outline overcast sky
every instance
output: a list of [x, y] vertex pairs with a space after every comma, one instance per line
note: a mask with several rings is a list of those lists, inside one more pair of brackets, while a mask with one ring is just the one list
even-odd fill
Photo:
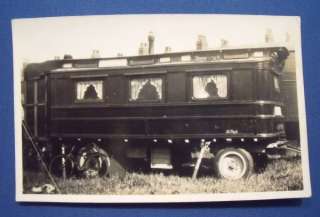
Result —
[[155, 36], [155, 53], [162, 53], [167, 45], [174, 51], [194, 50], [198, 34], [206, 35], [209, 48], [219, 47], [222, 38], [228, 40], [229, 46], [255, 45], [264, 43], [264, 37], [267, 29], [271, 29], [275, 43], [283, 44], [286, 40], [287, 35], [290, 35], [290, 44], [293, 45], [297, 41], [299, 26], [299, 21], [297, 17], [248, 16], [224, 15], [119, 15], [110, 15], [108, 16], [57, 17], [53, 18], [19, 19], [13, 21], [13, 36], [15, 65], [22, 65], [23, 62], [39, 62], [54, 58], [56, 55], [61, 57], [65, 54], [70, 54], [75, 58], [90, 58], [93, 49], [99, 50], [102, 57], [108, 57], [115, 56], [119, 53], [126, 55], [137, 55], [139, 44], [147, 41], [147, 35], [151, 30]]

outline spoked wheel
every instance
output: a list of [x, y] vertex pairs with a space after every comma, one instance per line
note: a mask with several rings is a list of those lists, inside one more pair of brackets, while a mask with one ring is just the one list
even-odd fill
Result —
[[80, 175], [84, 177], [91, 178], [98, 176], [102, 176], [106, 175], [109, 171], [110, 163], [110, 159], [108, 155], [103, 149], [99, 148], [96, 144], [93, 143], [89, 145], [84, 147], [85, 148], [80, 149], [77, 155], [77, 168]]
[[223, 178], [233, 180], [250, 177], [249, 176], [252, 174], [253, 170], [253, 159], [250, 153], [247, 151], [243, 149], [237, 148], [227, 148], [220, 151], [219, 151], [215, 158], [215, 164], [217, 175], [221, 178]]
[[52, 174], [57, 177], [65, 177], [67, 178], [72, 176], [74, 171], [74, 161], [70, 157], [61, 155], [57, 155], [57, 156], [53, 158], [51, 162], [50, 161], [49, 169]]

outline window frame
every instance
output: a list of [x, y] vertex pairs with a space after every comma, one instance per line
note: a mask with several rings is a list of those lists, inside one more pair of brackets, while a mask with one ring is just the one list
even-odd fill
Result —
[[[209, 101], [218, 101], [229, 100], [231, 95], [230, 90], [230, 82], [231, 77], [230, 75], [230, 71], [222, 70], [218, 70], [212, 69], [214, 70], [198, 71], [194, 71], [189, 74], [189, 86], [190, 88], [188, 92], [188, 98], [189, 100], [194, 102]], [[194, 93], [193, 78], [196, 76], [209, 76], [211, 75], [225, 75], [227, 80], [227, 95], [226, 97], [208, 98], [201, 99], [194, 97]]]
[[[75, 79], [74, 82], [74, 102], [77, 103], [101, 103], [105, 101], [105, 80], [101, 77], [94, 77], [90, 78], [83, 78]], [[82, 83], [80, 82], [101, 82], [102, 88], [102, 94], [101, 99], [78, 99], [77, 97], [77, 93], [78, 83]]]
[[[127, 102], [130, 103], [134, 104], [149, 103], [160, 103], [165, 102], [166, 94], [166, 77], [164, 74], [160, 74], [149, 74], [135, 75], [131, 75], [127, 77], [127, 86], [128, 84], [127, 93]], [[131, 81], [136, 79], [151, 79], [154, 78], [158, 78], [162, 80], [161, 91], [162, 96], [161, 99], [157, 100], [131, 100]]]

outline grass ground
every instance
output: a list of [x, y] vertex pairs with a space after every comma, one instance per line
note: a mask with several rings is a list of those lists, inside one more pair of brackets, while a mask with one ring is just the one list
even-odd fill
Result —
[[[68, 194], [154, 194], [172, 194], [195, 193], [214, 193], [237, 192], [254, 192], [277, 191], [299, 190], [303, 189], [302, 171], [300, 158], [292, 158], [288, 159], [278, 159], [270, 160], [267, 167], [262, 173], [253, 175], [249, 178], [235, 181], [219, 179], [213, 176], [202, 175], [198, 179], [193, 180], [188, 176], [180, 176], [173, 174], [164, 175], [161, 173], [141, 174], [137, 173], [129, 173], [124, 177], [105, 177], [90, 179], [85, 179], [71, 178], [65, 181], [61, 179], [56, 180], [63, 193]], [[24, 178], [24, 189], [25, 193], [31, 193], [31, 187], [41, 185], [49, 182], [47, 177], [43, 174], [26, 172]]]

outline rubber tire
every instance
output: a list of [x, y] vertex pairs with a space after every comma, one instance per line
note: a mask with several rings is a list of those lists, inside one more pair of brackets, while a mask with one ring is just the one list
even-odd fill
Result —
[[236, 153], [242, 156], [242, 157], [245, 161], [246, 166], [246, 170], [242, 176], [236, 179], [246, 178], [247, 178], [253, 173], [254, 167], [254, 163], [252, 155], [247, 151], [245, 149], [239, 148], [226, 148], [219, 151], [214, 159], [214, 163], [215, 171], [218, 177], [221, 178], [233, 180], [237, 180], [235, 179], [231, 179], [224, 176], [219, 169], [219, 162], [221, 159], [221, 157], [225, 156], [228, 152], [232, 153]]

